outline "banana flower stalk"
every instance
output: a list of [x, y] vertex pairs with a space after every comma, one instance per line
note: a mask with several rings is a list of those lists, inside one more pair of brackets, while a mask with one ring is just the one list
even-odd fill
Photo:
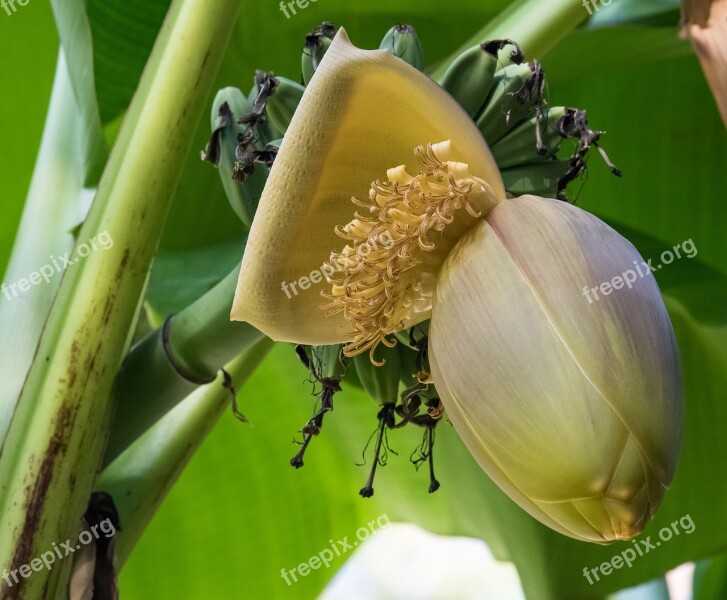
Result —
[[377, 345], [394, 345], [393, 333], [431, 318], [429, 344], [431, 376], [451, 422], [480, 466], [516, 503], [545, 525], [574, 538], [601, 544], [637, 536], [656, 511], [674, 475], [681, 435], [681, 381], [675, 336], [653, 276], [589, 300], [582, 295], [583, 286], [596, 287], [642, 261], [632, 244], [595, 217], [565, 202], [529, 196], [509, 199], [491, 152], [469, 115], [436, 83], [385, 50], [367, 51], [354, 48], [341, 28], [307, 88], [274, 163], [249, 235], [231, 316], [250, 323], [275, 340], [315, 345], [344, 343], [347, 356], [368, 352], [375, 363]]

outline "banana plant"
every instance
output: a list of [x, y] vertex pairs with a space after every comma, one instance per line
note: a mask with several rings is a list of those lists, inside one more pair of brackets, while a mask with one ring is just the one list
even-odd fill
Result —
[[[7, 85], [26, 86], [30, 72], [53, 83], [49, 105], [38, 91], [10, 97], [2, 118], [9, 218], [0, 230], [3, 276], [0, 327], [7, 342], [0, 365], [0, 596], [9, 598], [224, 597], [316, 597], [348, 557], [344, 541], [374, 522], [414, 522], [436, 533], [481, 537], [499, 559], [515, 563], [527, 598], [598, 598], [651, 580], [640, 597], [665, 597], [664, 572], [682, 563], [700, 560], [694, 596], [712, 597], [720, 582], [727, 515], [719, 506], [727, 491], [718, 462], [727, 343], [723, 225], [724, 130], [697, 58], [721, 108], [718, 21], [698, 3], [657, 2], [463, 1], [446, 13], [410, 0], [342, 7], [303, 3], [281, 16], [276, 7], [222, 0], [95, 1], [82, 4], [56, 0], [50, 6], [9, 4], [1, 39], [38, 50], [6, 60]], [[47, 111], [44, 128], [16, 117]]]

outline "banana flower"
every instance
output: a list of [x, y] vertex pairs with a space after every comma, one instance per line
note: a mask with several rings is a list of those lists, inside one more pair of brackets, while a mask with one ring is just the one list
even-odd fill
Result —
[[681, 434], [681, 381], [675, 336], [653, 276], [589, 300], [582, 295], [583, 285], [596, 287], [642, 261], [632, 244], [594, 216], [565, 202], [529, 196], [509, 199], [493, 156], [471, 119], [439, 85], [385, 50], [367, 51], [354, 48], [341, 28], [309, 85], [287, 132], [265, 188], [248, 239], [231, 318], [249, 322], [275, 340], [317, 345], [347, 342], [347, 355], [369, 352], [375, 362], [377, 344], [393, 345], [392, 333], [431, 318], [429, 342], [431, 376], [451, 422], [480, 466], [522, 508], [550, 528], [577, 539], [601, 543], [637, 536], [657, 509], [674, 474]]

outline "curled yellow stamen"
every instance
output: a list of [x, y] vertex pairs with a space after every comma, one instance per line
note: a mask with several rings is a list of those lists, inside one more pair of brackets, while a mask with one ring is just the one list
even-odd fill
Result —
[[[336, 228], [336, 233], [349, 243], [342, 251], [331, 253], [331, 263], [336, 269], [326, 276], [332, 290], [321, 294], [330, 301], [322, 307], [329, 317], [342, 313], [351, 324], [353, 341], [344, 347], [345, 356], [354, 356], [369, 350], [372, 363], [380, 365], [374, 358], [374, 352], [380, 342], [391, 348], [397, 341], [387, 336], [412, 324], [418, 313], [423, 321], [431, 308], [433, 285], [437, 272], [452, 246], [465, 230], [496, 203], [492, 189], [486, 181], [470, 175], [467, 164], [446, 160], [450, 155], [449, 141], [415, 148], [414, 154], [424, 169], [416, 176], [409, 175], [403, 166], [388, 170], [388, 181], [378, 180], [371, 184], [368, 201], [352, 198], [354, 205], [369, 211], [371, 217], [355, 213], [355, 218], [345, 226]], [[455, 225], [455, 213], [464, 207], [467, 215], [458, 214]]]

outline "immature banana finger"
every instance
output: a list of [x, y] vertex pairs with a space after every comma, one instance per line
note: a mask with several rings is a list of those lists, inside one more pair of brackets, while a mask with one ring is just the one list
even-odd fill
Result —
[[510, 39], [497, 39], [486, 41], [483, 45], [486, 51], [497, 57], [499, 63], [503, 67], [514, 64], [519, 65], [523, 63], [525, 58], [524, 52], [518, 43]]
[[380, 45], [380, 49], [386, 49], [412, 66], [419, 70], [423, 70], [424, 65], [423, 50], [420, 42], [415, 30], [411, 25], [403, 24], [397, 24], [389, 30], [383, 39]]
[[212, 129], [212, 136], [202, 157], [218, 167], [223, 187], [231, 207], [243, 223], [249, 228], [267, 176], [266, 170], [259, 169], [260, 173], [244, 182], [234, 181], [233, 176], [236, 166], [236, 152], [238, 145], [238, 135], [244, 131], [245, 127], [237, 122], [239, 118], [251, 111], [252, 105], [239, 89], [232, 87], [220, 89], [214, 100], [211, 113]]
[[383, 366], [377, 366], [372, 363], [368, 353], [357, 355], [353, 359], [358, 377], [365, 391], [380, 405], [396, 404], [398, 397], [399, 382], [401, 369], [401, 360], [398, 348], [385, 346], [382, 344], [377, 351], [377, 359], [382, 359], [386, 361]]
[[211, 115], [211, 125], [212, 133], [211, 138], [202, 154], [202, 159], [217, 165], [221, 157], [223, 148], [222, 141], [223, 137], [236, 123], [236, 115], [243, 115], [251, 109], [251, 104], [238, 88], [228, 87], [218, 91], [212, 104]]
[[542, 94], [544, 82], [544, 75], [537, 60], [531, 63], [509, 66], [496, 72], [494, 78], [490, 94], [481, 113], [475, 122], [488, 143], [491, 147], [530, 112], [532, 108], [539, 107], [542, 101]]
[[473, 118], [477, 116], [485, 104], [493, 81], [497, 64], [497, 51], [493, 54], [486, 49], [487, 44], [482, 44], [473, 47], [460, 54], [448, 68], [439, 83], [466, 111]]
[[326, 379], [335, 379], [339, 381], [345, 377], [350, 359], [343, 356], [342, 352], [343, 344], [333, 344], [335, 345], [317, 346], [313, 348], [313, 354], [318, 357], [320, 363], [319, 370], [321, 378]]
[[541, 114], [535, 114], [515, 127], [504, 137], [490, 148], [500, 169], [504, 169], [527, 163], [536, 162], [546, 159], [556, 154], [563, 139], [563, 135], [558, 131], [558, 123], [566, 114], [566, 107], [556, 107], [543, 110]]
[[267, 112], [267, 106], [270, 99], [276, 92], [279, 81], [272, 72], [257, 70], [255, 77], [255, 86], [253, 94], [250, 97], [253, 108], [251, 113], [247, 116], [248, 120], [246, 122], [254, 129], [255, 137], [254, 141], [256, 146], [263, 146], [275, 139], [282, 137], [284, 132], [280, 130], [268, 119]]
[[346, 376], [350, 359], [342, 355], [342, 344], [316, 346], [300, 345], [296, 346], [296, 352], [299, 358], [317, 381], [322, 381], [328, 379], [333, 379], [340, 381]]
[[336, 27], [331, 22], [324, 22], [307, 35], [301, 59], [301, 66], [303, 82], [307, 86], [336, 34]]
[[423, 344], [426, 345], [426, 340], [428, 336], [429, 324], [429, 320], [427, 320], [417, 324], [410, 328], [395, 332], [393, 335], [401, 344], [414, 350], [419, 350]]
[[501, 172], [506, 191], [514, 196], [529, 194], [545, 197], [556, 198], [559, 190], [559, 182], [568, 171], [570, 166], [570, 160], [551, 160], [545, 162], [532, 164], [526, 164], [504, 170]]
[[272, 93], [267, 100], [267, 116], [272, 125], [278, 130], [285, 133], [298, 106], [305, 90], [304, 86], [294, 81], [283, 77], [276, 77], [277, 83]]
[[417, 376], [422, 369], [420, 362], [420, 352], [409, 347], [403, 344], [398, 344], [400, 359], [400, 381], [405, 387], [409, 387], [417, 383]]

